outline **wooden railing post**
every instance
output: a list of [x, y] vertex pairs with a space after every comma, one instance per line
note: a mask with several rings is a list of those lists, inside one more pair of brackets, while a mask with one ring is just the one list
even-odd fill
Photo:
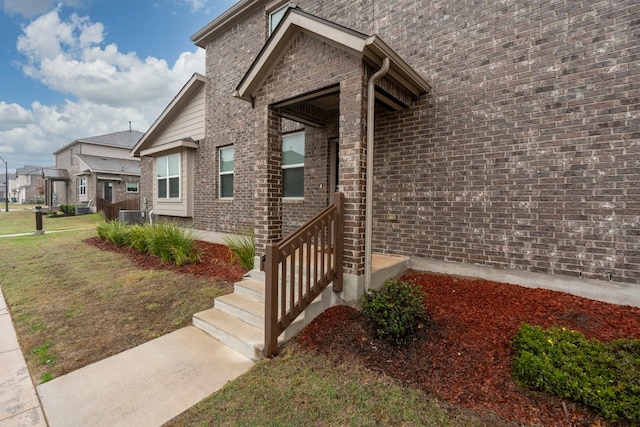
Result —
[[278, 322], [278, 294], [277, 290], [278, 284], [278, 279], [279, 249], [277, 243], [269, 243], [266, 247], [265, 280], [265, 329], [264, 352], [265, 357], [271, 357], [277, 354], [277, 341], [279, 333]]
[[335, 244], [334, 265], [336, 269], [336, 279], [332, 289], [336, 292], [341, 292], [343, 287], [343, 263], [344, 257], [343, 253], [344, 249], [343, 247], [344, 237], [344, 194], [340, 192], [336, 192], [334, 195], [334, 205], [336, 209], [336, 216], [334, 234], [336, 240]]

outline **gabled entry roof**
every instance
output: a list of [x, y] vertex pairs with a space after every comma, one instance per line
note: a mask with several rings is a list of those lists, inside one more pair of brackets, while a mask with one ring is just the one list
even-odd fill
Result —
[[343, 49], [357, 56], [367, 59], [379, 67], [387, 56], [390, 61], [390, 69], [387, 75], [401, 85], [415, 97], [427, 93], [431, 86], [394, 51], [376, 35], [369, 36], [332, 22], [307, 13], [297, 8], [289, 8], [282, 20], [240, 82], [233, 95], [251, 103], [272, 70], [283, 56], [286, 50], [298, 34], [305, 33], [310, 35], [327, 43]]

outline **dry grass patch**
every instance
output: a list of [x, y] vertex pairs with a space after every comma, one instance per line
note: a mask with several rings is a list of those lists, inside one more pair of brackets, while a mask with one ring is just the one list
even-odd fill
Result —
[[448, 426], [465, 427], [506, 425], [499, 420], [488, 416], [481, 417], [467, 410], [439, 402], [417, 389], [405, 386], [382, 374], [371, 371], [354, 359], [340, 360], [303, 348], [290, 341], [277, 358], [260, 360], [253, 369], [167, 423], [164, 427], [193, 426], [334, 426]]
[[138, 345], [189, 324], [193, 313], [212, 307], [215, 297], [231, 292], [231, 284], [215, 279], [195, 276], [170, 271], [144, 270], [132, 263], [125, 254], [102, 251], [82, 242], [87, 238], [95, 235], [95, 230], [16, 238], [4, 238], [3, 243], [3, 256], [0, 262], [0, 283], [15, 324], [21, 347], [35, 383], [54, 378]]

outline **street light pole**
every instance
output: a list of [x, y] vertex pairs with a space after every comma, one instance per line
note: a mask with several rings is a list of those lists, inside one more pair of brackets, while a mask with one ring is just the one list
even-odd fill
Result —
[[9, 186], [8, 179], [8, 163], [1, 156], [0, 159], [5, 165], [5, 212], [9, 212], [8, 203], [9, 189], [8, 191]]

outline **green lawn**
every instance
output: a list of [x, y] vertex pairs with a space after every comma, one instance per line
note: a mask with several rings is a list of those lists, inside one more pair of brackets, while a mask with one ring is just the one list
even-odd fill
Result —
[[[211, 307], [215, 297], [231, 291], [230, 285], [169, 271], [142, 270], [121, 254], [101, 251], [84, 243], [84, 239], [96, 235], [95, 224], [101, 220], [98, 215], [45, 219], [44, 231], [91, 228], [77, 231], [0, 238], [0, 284], [14, 322], [22, 350], [35, 383], [46, 381], [188, 324], [193, 313]], [[353, 362], [339, 361], [298, 348], [290, 343], [277, 358], [260, 361], [255, 368], [207, 398], [169, 424], [175, 426], [192, 425], [275, 426], [296, 425], [319, 426], [367, 425], [434, 426], [500, 426], [461, 408], [441, 403], [418, 390], [407, 387]], [[14, 211], [0, 214], [0, 235], [34, 231], [34, 212]]]
[[[10, 205], [10, 211], [5, 213], [4, 204], [2, 204], [0, 212], [0, 235], [24, 233], [34, 232], [36, 228], [35, 212], [35, 205]], [[102, 215], [98, 214], [83, 215], [54, 218], [48, 218], [43, 214], [43, 231], [53, 231], [87, 228], [92, 228], [96, 226], [98, 222], [102, 220]]]
[[190, 324], [192, 315], [213, 306], [214, 299], [231, 291], [231, 285], [221, 280], [162, 270], [141, 269], [125, 255], [101, 250], [82, 241], [96, 235], [95, 227], [89, 229], [73, 230], [63, 232], [0, 238], [0, 285], [16, 328], [21, 348], [33, 379], [36, 384], [65, 374]]
[[503, 426], [504, 424], [492, 419], [482, 418], [465, 409], [442, 403], [418, 390], [400, 384], [353, 361], [338, 361], [318, 353], [288, 345], [277, 358], [260, 360], [253, 369], [169, 422], [164, 427], [193, 426], [408, 426], [469, 426]]

